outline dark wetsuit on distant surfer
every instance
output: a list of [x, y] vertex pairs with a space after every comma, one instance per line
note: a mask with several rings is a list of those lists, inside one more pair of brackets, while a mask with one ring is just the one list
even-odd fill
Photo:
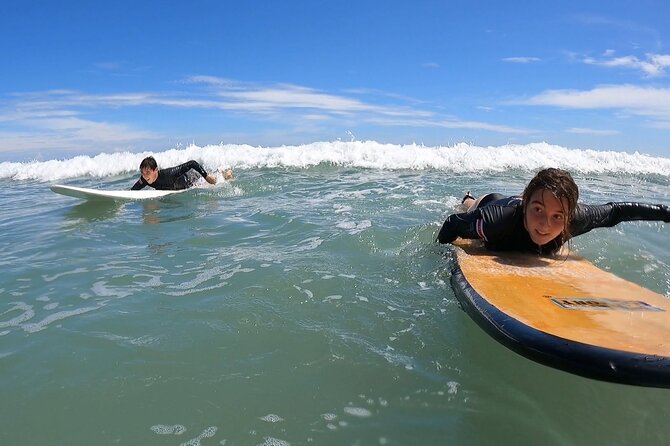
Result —
[[194, 185], [201, 176], [207, 180], [208, 174], [200, 164], [192, 160], [177, 166], [158, 170], [158, 177], [150, 184], [142, 175], [132, 187], [131, 190], [139, 190], [147, 186], [149, 186], [157, 190], [179, 190], [186, 189]]
[[[480, 199], [475, 208], [467, 212], [449, 215], [436, 238], [441, 243], [451, 243], [458, 237], [469, 239], [482, 239], [488, 249], [504, 251], [508, 250], [536, 252], [542, 254], [556, 253], [563, 243], [560, 236], [543, 245], [534, 243], [524, 225], [524, 215], [521, 197], [505, 197], [500, 194], [488, 194]], [[577, 204], [574, 214], [569, 224], [570, 237], [578, 236], [598, 227], [611, 227], [621, 222], [642, 220], [670, 222], [670, 208], [665, 205], [628, 202], [611, 203], [600, 205], [591, 205]]]

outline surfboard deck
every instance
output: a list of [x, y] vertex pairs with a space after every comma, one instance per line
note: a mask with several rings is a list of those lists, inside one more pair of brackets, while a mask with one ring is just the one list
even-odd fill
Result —
[[53, 185], [50, 187], [53, 192], [63, 195], [88, 200], [140, 200], [160, 198], [165, 196], [183, 192], [188, 189], [180, 190], [135, 190], [103, 190], [61, 185]]
[[602, 270], [587, 260], [573, 254], [551, 258], [519, 253], [499, 253], [488, 251], [478, 242], [458, 240], [456, 251], [456, 266], [452, 272], [451, 282], [462, 308], [486, 331], [505, 346], [537, 362], [583, 376], [606, 381], [645, 386], [670, 388], [670, 298], [657, 293]]

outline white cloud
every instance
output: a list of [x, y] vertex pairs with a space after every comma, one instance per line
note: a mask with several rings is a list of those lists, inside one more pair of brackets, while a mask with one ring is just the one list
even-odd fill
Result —
[[366, 104], [354, 99], [322, 93], [309, 88], [290, 85], [279, 85], [275, 87], [243, 90], [245, 91], [232, 90], [222, 90], [218, 92], [219, 96], [247, 104], [256, 104], [257, 109], [288, 108], [304, 108], [322, 110], [326, 110], [337, 113], [346, 112], [371, 111], [384, 112], [384, 108]]
[[302, 119], [309, 121], [325, 121], [330, 119], [330, 117], [326, 115], [316, 114], [306, 114], [302, 116]]
[[527, 100], [520, 102], [525, 105], [550, 106], [578, 109], [611, 109], [624, 111], [629, 114], [648, 117], [656, 121], [653, 125], [658, 127], [659, 123], [670, 122], [670, 88], [643, 87], [631, 85], [607, 85], [584, 91], [576, 90], [548, 90]]
[[0, 152], [14, 152], [58, 149], [87, 151], [92, 148], [99, 150], [127, 150], [130, 145], [157, 139], [158, 135], [148, 131], [135, 130], [124, 124], [115, 124], [96, 122], [75, 118], [53, 119], [47, 119], [31, 121], [25, 125], [26, 130], [0, 131]]
[[120, 124], [112, 124], [104, 122], [96, 122], [72, 117], [67, 118], [41, 120], [36, 123], [36, 127], [55, 133], [63, 135], [69, 135], [74, 139], [85, 141], [108, 143], [125, 143], [131, 141], [150, 139], [157, 137], [150, 132], [133, 130], [126, 125]]
[[641, 71], [649, 77], [656, 77], [664, 75], [670, 67], [670, 55], [662, 54], [646, 54], [646, 60], [642, 60], [637, 57], [632, 55], [619, 57], [613, 57], [615, 53], [611, 50], [607, 50], [602, 59], [597, 59], [589, 57], [583, 59], [583, 63], [594, 65], [615, 68], [627, 68]]
[[454, 119], [437, 119], [433, 120], [421, 119], [413, 119], [409, 118], [405, 119], [378, 118], [374, 119], [369, 119], [368, 122], [380, 125], [393, 126], [416, 127], [431, 127], [455, 129], [484, 130], [498, 133], [515, 134], [528, 134], [532, 132], [528, 129], [518, 128], [475, 121], [465, 121]]
[[541, 59], [536, 57], [533, 57], [524, 56], [520, 57], [509, 57], [501, 59], [505, 62], [526, 64], [541, 61]]
[[398, 95], [361, 90], [357, 93], [334, 94], [307, 87], [288, 84], [261, 85], [234, 81], [212, 76], [191, 76], [180, 84], [188, 86], [172, 92], [133, 92], [109, 94], [93, 94], [69, 90], [55, 90], [14, 94], [11, 101], [5, 102], [0, 110], [0, 152], [14, 150], [18, 147], [40, 149], [80, 148], [88, 146], [97, 150], [115, 150], [122, 146], [143, 145], [148, 141], [164, 140], [175, 135], [160, 135], [120, 122], [106, 122], [109, 118], [99, 121], [90, 118], [93, 113], [102, 117], [108, 111], [141, 107], [159, 109], [161, 113], [174, 108], [201, 110], [213, 109], [235, 112], [249, 119], [275, 120], [290, 128], [298, 122], [307, 127], [328, 120], [330, 126], [358, 123], [407, 127], [436, 127], [458, 129], [474, 129], [502, 133], [527, 133], [526, 130], [484, 122], [464, 121], [437, 113], [426, 105]]
[[206, 84], [218, 86], [230, 86], [235, 84], [235, 82], [227, 79], [213, 76], [205, 75], [197, 75], [193, 76], [189, 76], [184, 82], [186, 83], [199, 84]]
[[670, 120], [666, 121], [664, 121], [652, 122], [649, 126], [653, 128], [656, 128], [666, 130], [666, 129], [670, 130]]
[[[301, 109], [314, 110], [336, 114], [365, 112], [392, 115], [411, 115], [430, 116], [430, 112], [399, 105], [386, 106], [370, 104], [354, 98], [329, 94], [311, 88], [285, 84], [279, 84], [267, 87], [247, 85], [209, 76], [194, 76], [188, 79], [188, 83], [205, 83], [216, 88], [206, 96], [201, 93], [185, 92], [177, 94], [151, 93], [88, 94], [72, 91], [52, 91], [19, 95], [20, 100], [15, 108], [14, 117], [19, 118], [19, 110], [28, 110], [32, 113], [59, 113], [66, 108], [113, 108], [151, 106], [202, 109], [218, 109], [262, 113], [290, 109]], [[6, 120], [13, 119], [6, 112], [0, 118]]]
[[532, 105], [551, 105], [572, 108], [621, 108], [637, 110], [644, 110], [668, 113], [670, 109], [670, 88], [643, 87], [631, 85], [607, 85], [597, 87], [591, 90], [548, 90], [530, 99], [526, 103]]
[[611, 136], [620, 134], [622, 132], [615, 130], [594, 129], [588, 128], [581, 128], [576, 127], [565, 130], [566, 132], [576, 134], [582, 134], [602, 136]]
[[649, 27], [627, 19], [615, 19], [607, 16], [603, 16], [588, 14], [582, 14], [575, 16], [578, 22], [590, 26], [603, 26], [611, 28], [618, 36], [627, 36], [627, 40], [638, 41], [644, 41], [653, 42], [657, 47], [661, 47], [662, 43], [661, 34], [655, 28]]

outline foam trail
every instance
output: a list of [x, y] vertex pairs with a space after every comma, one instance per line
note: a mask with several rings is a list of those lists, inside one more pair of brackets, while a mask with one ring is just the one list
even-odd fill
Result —
[[102, 153], [94, 156], [78, 156], [70, 159], [23, 163], [0, 162], [0, 179], [53, 181], [75, 178], [99, 178], [136, 173], [141, 160], [150, 154], [156, 157], [161, 167], [168, 167], [193, 159], [200, 161], [209, 171], [225, 167], [244, 169], [287, 167], [292, 168], [309, 168], [320, 164], [375, 169], [412, 169], [416, 170], [433, 169], [456, 173], [473, 172], [502, 172], [510, 170], [534, 171], [549, 166], [564, 168], [574, 172], [598, 174], [603, 173], [670, 176], [670, 158], [657, 157], [636, 153], [572, 149], [545, 143], [483, 147], [463, 143], [452, 146], [435, 146], [382, 144], [374, 141], [318, 142], [304, 145], [272, 147], [255, 147], [247, 145], [223, 144], [200, 147], [195, 145], [157, 153], [143, 152]]

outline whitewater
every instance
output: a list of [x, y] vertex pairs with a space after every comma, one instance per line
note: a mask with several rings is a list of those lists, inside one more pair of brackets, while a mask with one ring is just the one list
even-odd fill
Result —
[[136, 172], [140, 161], [146, 156], [152, 155], [159, 159], [163, 168], [195, 159], [207, 166], [228, 166], [245, 169], [264, 168], [307, 168], [323, 164], [371, 169], [402, 169], [421, 170], [432, 169], [456, 173], [473, 171], [486, 172], [501, 172], [511, 169], [531, 171], [547, 166], [558, 167], [581, 173], [653, 174], [663, 176], [670, 176], [670, 159], [635, 153], [571, 149], [545, 143], [491, 147], [480, 147], [463, 143], [452, 146], [430, 147], [415, 144], [409, 145], [382, 144], [372, 141], [361, 141], [313, 143], [299, 146], [259, 147], [232, 144], [210, 145], [202, 147], [191, 145], [185, 148], [177, 148], [158, 153], [150, 152], [133, 153], [127, 152], [98, 154], [93, 156], [83, 155], [68, 159], [27, 162], [0, 162], [0, 179], [26, 180], [31, 179], [49, 181], [85, 177], [99, 178]]
[[[543, 366], [514, 354], [487, 335], [461, 310], [451, 287], [452, 247], [435, 244], [435, 235], [444, 219], [455, 210], [465, 192], [518, 194], [538, 169], [557, 166], [573, 172], [583, 202], [636, 201], [670, 204], [670, 158], [634, 153], [567, 148], [546, 143], [481, 147], [464, 143], [449, 146], [397, 145], [366, 141], [334, 141], [292, 146], [262, 147], [231, 144], [179, 147], [156, 152], [94, 153], [69, 158], [0, 163], [0, 369], [0, 444], [99, 445], [288, 445], [555, 444], [588, 445], [667, 444], [670, 440], [668, 391], [598, 382]], [[571, 249], [606, 270], [670, 298], [670, 225], [660, 222], [633, 222], [575, 237]], [[88, 202], [51, 193], [52, 184], [128, 190], [139, 176], [139, 162], [150, 154], [165, 168], [193, 159], [210, 171], [233, 167], [236, 179], [198, 187], [163, 199], [138, 202]]]

